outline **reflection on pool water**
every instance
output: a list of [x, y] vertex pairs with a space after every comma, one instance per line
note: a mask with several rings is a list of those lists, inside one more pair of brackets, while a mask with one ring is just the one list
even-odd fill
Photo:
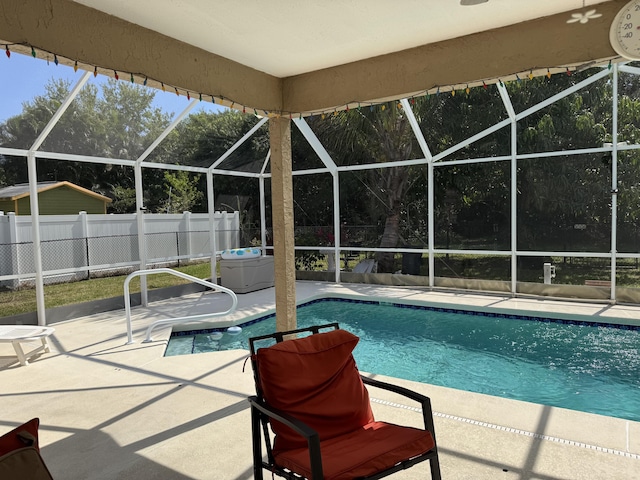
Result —
[[[300, 327], [335, 322], [361, 338], [354, 352], [360, 370], [421, 382], [508, 398], [640, 421], [640, 327], [632, 327], [546, 319], [508, 314], [491, 314], [447, 309], [339, 299], [320, 299], [298, 307], [297, 320]], [[242, 325], [243, 331], [238, 335], [223, 334], [219, 340], [207, 332], [181, 332], [170, 339], [166, 355], [177, 355], [235, 349], [248, 349], [248, 338], [273, 332], [275, 328], [275, 316], [271, 315]]]

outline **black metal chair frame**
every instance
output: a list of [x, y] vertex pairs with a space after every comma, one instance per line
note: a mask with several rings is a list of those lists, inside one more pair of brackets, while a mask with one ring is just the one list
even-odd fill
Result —
[[[339, 329], [338, 322], [255, 337], [249, 339], [251, 358], [257, 395], [247, 398], [251, 406], [251, 414], [254, 479], [263, 480], [263, 469], [290, 480], [300, 480], [304, 477], [276, 465], [272, 451], [271, 437], [269, 426], [270, 419], [274, 419], [286, 425], [298, 433], [307, 440], [309, 451], [312, 476], [310, 480], [323, 480], [323, 474], [319, 435], [310, 427], [288, 414], [272, 407], [265, 402], [260, 387], [260, 382], [256, 359], [255, 343], [268, 339], [275, 339], [277, 343], [283, 342], [286, 336], [309, 332], [316, 334], [328, 329]], [[421, 406], [425, 429], [431, 432], [435, 444], [433, 449], [421, 455], [403, 461], [390, 468], [367, 477], [361, 478], [371, 480], [383, 478], [396, 472], [409, 468], [418, 463], [429, 460], [432, 480], [441, 480], [438, 454], [430, 398], [406, 388], [383, 382], [361, 375], [362, 380], [365, 385], [387, 390], [418, 402]], [[266, 447], [266, 462], [262, 457], [262, 436]]]

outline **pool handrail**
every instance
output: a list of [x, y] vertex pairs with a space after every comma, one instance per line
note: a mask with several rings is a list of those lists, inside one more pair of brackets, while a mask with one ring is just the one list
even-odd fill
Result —
[[183, 278], [221, 292], [229, 294], [232, 299], [232, 305], [227, 311], [209, 313], [184, 317], [157, 320], [151, 323], [147, 329], [143, 343], [151, 342], [151, 331], [156, 327], [160, 325], [168, 325], [180, 323], [189, 323], [200, 320], [208, 319], [212, 317], [228, 315], [236, 310], [238, 302], [237, 295], [232, 290], [214, 283], [168, 268], [151, 269], [140, 270], [133, 272], [127, 276], [124, 282], [124, 297], [128, 337], [126, 345], [135, 343], [133, 340], [131, 320], [131, 312], [129, 283], [134, 278], [140, 276], [159, 273], [166, 273]]

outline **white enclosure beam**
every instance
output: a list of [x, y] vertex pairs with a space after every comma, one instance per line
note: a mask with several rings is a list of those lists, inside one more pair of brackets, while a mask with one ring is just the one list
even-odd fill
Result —
[[27, 161], [29, 185], [30, 197], [30, 204], [32, 224], [32, 237], [34, 261], [35, 273], [35, 284], [38, 325], [46, 326], [46, 309], [44, 295], [44, 286], [39, 217], [38, 182], [35, 151], [39, 148], [90, 77], [90, 72], [86, 72], [79, 80], [74, 87], [69, 93], [32, 145], [27, 154]]
[[517, 117], [507, 90], [503, 83], [499, 82], [497, 87], [511, 123], [511, 179], [510, 194], [511, 206], [510, 219], [511, 259], [511, 291], [512, 295], [516, 295], [517, 291]]
[[171, 123], [156, 139], [140, 156], [136, 161], [139, 162], [143, 162], [155, 149], [166, 137], [170, 132], [174, 130], [177, 126], [185, 117], [196, 105], [199, 101], [194, 99], [188, 105]]
[[[260, 174], [256, 173], [246, 172], [231, 172], [227, 170], [211, 169], [208, 172], [208, 173], [225, 175], [238, 177], [255, 178], [259, 178]], [[263, 175], [270, 178], [271, 174]]]
[[[134, 169], [134, 176], [136, 195], [136, 210], [137, 232], [140, 266], [140, 270], [147, 270], [147, 253], [145, 233], [145, 225], [144, 214], [146, 210], [144, 203], [142, 172], [141, 162], [136, 162]], [[146, 276], [140, 276], [141, 301], [141, 305], [146, 307], [148, 304], [148, 297]]]
[[508, 116], [512, 121], [516, 119], [516, 114], [505, 85], [501, 82], [496, 84], [496, 85], [504, 106], [507, 112]]
[[[185, 117], [197, 104], [198, 100], [192, 100], [189, 104], [154, 141], [136, 160], [134, 170], [136, 189], [136, 205], [138, 232], [138, 240], [140, 259], [140, 269], [145, 271], [147, 262], [147, 254], [145, 228], [144, 213], [146, 210], [143, 204], [143, 186], [141, 165], [155, 149]], [[145, 275], [140, 277], [141, 299], [142, 306], [147, 306], [148, 302], [147, 279]], [[171, 169], [183, 171], [190, 171], [189, 167], [185, 167], [178, 165], [173, 165]], [[212, 262], [212, 270], [215, 271], [215, 249]], [[213, 214], [210, 209], [210, 222], [213, 222]], [[168, 171], [167, 165], [164, 165], [163, 169]], [[212, 281], [216, 282], [216, 277], [212, 276]]]
[[133, 167], [135, 164], [135, 160], [109, 158], [107, 157], [89, 157], [84, 155], [80, 155], [42, 151], [37, 151], [37, 158], [60, 160], [66, 161], [88, 163], [107, 164], [123, 166], [129, 166]]
[[501, 156], [469, 159], [440, 161], [436, 163], [437, 168], [438, 167], [450, 166], [455, 165], [475, 164], [484, 163], [492, 163], [504, 161], [509, 161], [512, 159], [512, 155]]
[[410, 104], [407, 99], [402, 99], [400, 102], [414, 134], [424, 157], [428, 161], [432, 160], [433, 156], [424, 137], [414, 113], [412, 108]]
[[251, 129], [240, 139], [228, 150], [217, 160], [211, 165], [209, 167], [210, 172], [214, 170], [218, 166], [226, 159], [238, 148], [258, 130], [262, 125], [268, 121], [268, 117], [265, 117], [260, 119], [252, 129]]
[[340, 199], [339, 176], [337, 171], [332, 174], [333, 185], [334, 221], [334, 237], [335, 249], [334, 253], [335, 263], [335, 282], [339, 284], [341, 280], [340, 276], [341, 272], [340, 263], [340, 252], [341, 242], [340, 243], [341, 234], [340, 207]]
[[599, 80], [600, 79], [608, 76], [610, 72], [606, 68], [595, 74], [559, 93], [554, 95], [532, 107], [531, 107], [516, 115], [518, 121], [552, 104], [565, 97], [574, 93]]
[[266, 222], [266, 212], [265, 189], [265, 181], [264, 177], [260, 177], [259, 180], [260, 205], [261, 233], [261, 245], [263, 254], [266, 255], [267, 253], [267, 247]]
[[206, 174], [207, 192], [207, 198], [209, 217], [209, 234], [211, 249], [211, 260], [210, 264], [211, 268], [211, 283], [217, 283], [217, 232], [216, 232], [214, 216], [215, 212], [215, 203], [214, 188], [213, 175], [209, 173]]
[[393, 167], [409, 166], [418, 165], [425, 165], [429, 161], [425, 158], [419, 158], [421, 159], [404, 160], [400, 161], [388, 162], [384, 162], [369, 164], [361, 164], [357, 165], [341, 166], [337, 167], [338, 171], [355, 171], [360, 170], [381, 169]]
[[14, 148], [2, 147], [0, 145], [0, 155], [5, 155], [22, 156], [26, 157], [28, 154], [28, 149], [18, 149]]
[[505, 119], [457, 144], [434, 156], [433, 159], [434, 161], [438, 161], [485, 137], [497, 131], [511, 123], [511, 119]]
[[435, 247], [435, 218], [434, 198], [435, 194], [434, 189], [434, 162], [432, 161], [428, 163], [427, 181], [428, 199], [428, 251], [429, 251], [428, 255], [429, 277], [428, 281], [430, 287], [434, 287], [435, 283], [435, 257], [434, 253]]
[[300, 118], [298, 119], [292, 119], [294, 123], [325, 166], [332, 176], [333, 194], [334, 251], [333, 253], [335, 261], [334, 279], [336, 283], [340, 283], [340, 241], [341, 233], [340, 210], [339, 179], [338, 168], [334, 161], [304, 119]]
[[618, 86], [619, 76], [617, 63], [613, 67], [612, 92], [612, 131], [611, 186], [611, 258], [610, 297], [612, 302], [616, 302], [617, 256], [617, 214], [618, 180], [617, 176], [618, 168]]
[[27, 158], [28, 175], [30, 195], [30, 203], [32, 223], [32, 232], [33, 258], [35, 270], [35, 287], [38, 325], [44, 326], [47, 324], [46, 319], [46, 309], [44, 295], [44, 287], [42, 257], [39, 218], [39, 206], [38, 197], [36, 160], [33, 152], [29, 152]]
[[617, 64], [618, 70], [618, 72], [621, 72], [628, 73], [636, 75], [640, 75], [640, 69], [639, 67], [635, 67], [627, 64]]
[[427, 172], [427, 194], [428, 217], [427, 221], [428, 225], [428, 270], [429, 286], [433, 288], [435, 280], [434, 268], [435, 266], [434, 243], [435, 233], [434, 231], [435, 221], [433, 217], [434, 213], [434, 193], [433, 189], [434, 183], [433, 157], [415, 116], [412, 108], [410, 104], [406, 99], [402, 99], [401, 104], [420, 147], [423, 154], [428, 163]]
[[75, 98], [79, 94], [83, 87], [89, 79], [92, 73], [88, 72], [85, 72], [67, 96], [46, 126], [31, 146], [30, 151], [38, 150], [41, 145], [64, 113]]
[[260, 202], [261, 233], [261, 242], [264, 255], [267, 253], [267, 235], [266, 210], [265, 187], [265, 182], [266, 174], [265, 176], [266, 169], [270, 159], [271, 149], [267, 153], [260, 172], [259, 182]]
[[194, 173], [205, 174], [209, 172], [209, 169], [204, 167], [199, 167], [183, 165], [169, 164], [150, 162], [144, 162], [144, 168], [152, 168], [164, 170], [185, 171]]
[[318, 156], [327, 169], [334, 175], [337, 171], [337, 166], [331, 157], [307, 123], [302, 117], [297, 119], [293, 119], [294, 124], [296, 125], [309, 144]]

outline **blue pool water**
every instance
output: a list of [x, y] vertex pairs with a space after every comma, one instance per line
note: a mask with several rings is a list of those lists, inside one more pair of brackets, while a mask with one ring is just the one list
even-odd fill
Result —
[[[323, 299], [298, 307], [297, 320], [300, 327], [335, 322], [361, 339], [353, 354], [361, 371], [372, 372], [405, 379], [491, 395], [640, 421], [640, 328], [564, 321], [510, 315], [486, 314], [425, 307], [402, 306], [336, 299]], [[271, 315], [244, 325], [242, 334], [234, 336], [225, 333], [220, 340], [212, 339], [210, 333], [181, 333], [171, 338], [165, 355], [174, 355], [233, 349], [248, 349], [247, 339], [254, 336], [271, 333], [275, 330], [275, 317]]]

